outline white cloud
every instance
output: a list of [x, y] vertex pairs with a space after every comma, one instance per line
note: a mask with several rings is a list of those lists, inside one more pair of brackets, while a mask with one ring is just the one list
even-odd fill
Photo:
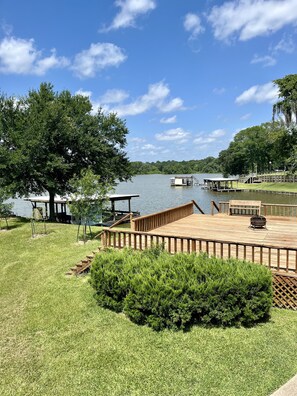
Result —
[[147, 140], [146, 139], [138, 137], [134, 137], [136, 138], [130, 138], [129, 141], [135, 143], [143, 143]]
[[212, 138], [216, 138], [214, 139], [224, 136], [226, 134], [225, 130], [221, 129], [218, 129], [213, 131], [208, 135]]
[[203, 33], [205, 29], [204, 28], [201, 24], [201, 22], [200, 18], [197, 14], [191, 13], [187, 13], [184, 19], [184, 27], [187, 32], [191, 33], [190, 39], [196, 39], [199, 34]]
[[216, 141], [220, 138], [224, 136], [226, 134], [225, 130], [221, 129], [218, 129], [213, 131], [208, 134], [201, 134], [194, 139], [193, 142], [195, 144], [203, 144], [205, 148], [207, 145]]
[[155, 138], [160, 141], [176, 141], [183, 142], [187, 141], [189, 136], [190, 136], [190, 133], [186, 131], [181, 128], [177, 128], [175, 129], [171, 129], [166, 131], [162, 133], [159, 133], [155, 135]]
[[4, 21], [2, 21], [1, 24], [1, 28], [5, 35], [7, 36], [11, 36], [13, 31], [13, 26], [9, 24]]
[[208, 17], [208, 21], [212, 24], [215, 37], [220, 40], [227, 40], [234, 37], [238, 37], [242, 41], [248, 40], [258, 36], [268, 35], [288, 25], [297, 23], [297, 11], [296, 0], [239, 0], [225, 2], [220, 6], [214, 6], [211, 11]]
[[246, 90], [240, 95], [236, 98], [235, 103], [239, 104], [243, 104], [251, 102], [262, 103], [266, 102], [273, 103], [278, 97], [278, 88], [271, 82], [270, 82], [263, 85], [257, 85], [253, 86]]
[[118, 66], [127, 59], [122, 49], [111, 43], [92, 43], [89, 49], [84, 50], [76, 55], [74, 61], [72, 68], [77, 75], [82, 78], [87, 77], [94, 77], [97, 72], [108, 67], [114, 66]]
[[285, 37], [280, 40], [277, 45], [276, 44], [272, 50], [273, 54], [274, 53], [284, 52], [289, 54], [294, 52], [296, 47], [294, 42], [291, 36], [288, 37]]
[[138, 98], [133, 102], [126, 104], [120, 104], [117, 106], [112, 108], [108, 108], [109, 111], [117, 113], [120, 117], [124, 116], [141, 114], [153, 108], [158, 108], [156, 109], [162, 112], [168, 112], [172, 111], [181, 110], [183, 105], [183, 101], [179, 98], [175, 98], [168, 101], [168, 97], [170, 94], [170, 90], [168, 86], [162, 82], [157, 82], [159, 83], [151, 84], [148, 88], [148, 92]]
[[166, 124], [171, 124], [176, 123], [177, 119], [176, 115], [173, 116], [168, 118], [162, 118], [160, 121], [161, 123]]
[[115, 3], [120, 9], [119, 13], [115, 17], [111, 25], [106, 30], [110, 30], [135, 26], [135, 22], [137, 18], [141, 15], [145, 14], [152, 10], [156, 8], [156, 4], [155, 0], [117, 0]]
[[205, 144], [205, 148], [207, 143], [208, 144], [211, 143], [215, 141], [215, 138], [213, 138], [205, 136], [200, 136], [198, 137], [193, 140], [194, 144]]
[[252, 60], [251, 59], [251, 64], [263, 64], [263, 67], [273, 66], [277, 63], [277, 59], [281, 53], [292, 54], [295, 50], [295, 44], [291, 36], [284, 35], [282, 39], [275, 45], [271, 45], [269, 48], [269, 53], [268, 55], [260, 56], [256, 54], [254, 56]]
[[159, 107], [159, 110], [164, 113], [175, 111], [179, 110], [183, 108], [183, 100], [180, 98], [175, 98], [170, 101], [166, 103], [162, 103]]
[[117, 103], [121, 103], [122, 102], [129, 97], [129, 94], [123, 90], [115, 89], [111, 89], [105, 92], [105, 93], [101, 98], [101, 102], [105, 104]]
[[273, 57], [269, 55], [263, 56], [262, 57], [255, 54], [252, 60], [251, 59], [251, 64], [255, 64], [262, 63], [264, 67], [272, 66], [276, 64], [276, 59]]
[[141, 147], [143, 150], [154, 150], [159, 149], [154, 145], [150, 144], [146, 144]]
[[53, 48], [51, 55], [47, 57], [42, 57], [42, 52], [37, 50], [33, 39], [28, 40], [11, 37], [5, 37], [0, 43], [0, 72], [8, 74], [23, 74], [44, 75], [49, 70], [53, 68], [62, 68], [68, 66], [69, 62], [65, 57], [57, 57], [55, 50]]
[[76, 94], [74, 95], [78, 95], [86, 97], [91, 98], [92, 94], [92, 92], [91, 91], [87, 91], [80, 89], [74, 93]]

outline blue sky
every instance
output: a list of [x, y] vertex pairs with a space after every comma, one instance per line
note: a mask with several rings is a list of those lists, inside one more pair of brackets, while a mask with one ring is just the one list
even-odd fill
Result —
[[0, 0], [0, 91], [8, 95], [25, 96], [30, 89], [38, 89], [41, 82], [51, 82], [57, 92], [66, 89], [73, 94], [89, 95], [95, 112], [98, 107], [115, 112], [124, 120], [129, 130], [127, 152], [131, 161], [183, 160], [200, 159], [210, 155], [217, 156], [220, 151], [227, 148], [235, 133], [245, 128], [271, 120], [273, 104], [277, 97], [277, 89], [271, 81], [297, 72], [297, 0], [239, 0], [235, 1], [203, 0], [37, 0]]

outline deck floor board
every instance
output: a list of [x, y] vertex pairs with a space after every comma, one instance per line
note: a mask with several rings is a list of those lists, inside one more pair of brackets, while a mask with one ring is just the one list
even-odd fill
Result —
[[151, 234], [157, 233], [160, 235], [182, 236], [187, 237], [208, 239], [222, 241], [228, 241], [236, 243], [251, 243], [269, 245], [279, 247], [297, 248], [297, 218], [273, 217], [267, 217], [267, 221], [266, 228], [262, 229], [253, 229], [249, 227], [250, 223], [250, 216], [245, 216], [211, 215], [193, 214], [177, 221], [168, 224], [150, 231]]

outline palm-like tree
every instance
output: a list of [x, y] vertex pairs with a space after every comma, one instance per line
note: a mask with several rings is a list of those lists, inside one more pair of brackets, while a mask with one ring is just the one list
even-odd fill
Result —
[[275, 117], [275, 115], [283, 115], [285, 124], [288, 128], [292, 123], [296, 124], [297, 118], [297, 74], [291, 74], [293, 75], [288, 75], [281, 79], [274, 80], [273, 82], [278, 85], [279, 91], [279, 98], [283, 99], [274, 104], [273, 109], [273, 120]]

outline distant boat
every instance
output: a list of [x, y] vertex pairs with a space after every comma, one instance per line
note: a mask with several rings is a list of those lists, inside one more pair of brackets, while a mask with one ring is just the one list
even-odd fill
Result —
[[170, 182], [171, 186], [176, 187], [186, 187], [190, 186], [197, 185], [199, 184], [198, 180], [192, 175], [191, 176], [185, 175], [178, 175], [180, 176], [175, 176], [170, 178]]

